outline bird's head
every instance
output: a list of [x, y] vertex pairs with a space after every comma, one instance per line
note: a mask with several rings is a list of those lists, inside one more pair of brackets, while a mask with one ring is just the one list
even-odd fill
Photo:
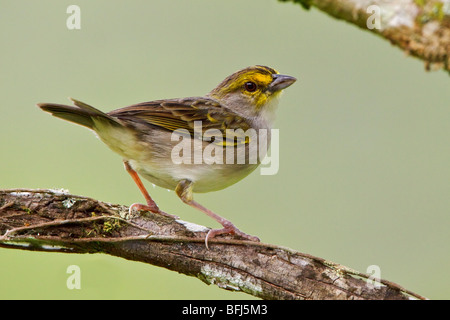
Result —
[[293, 84], [297, 80], [294, 77], [280, 74], [275, 70], [269, 67], [257, 65], [245, 68], [236, 72], [229, 76], [210, 92], [209, 96], [217, 100], [227, 107], [239, 114], [249, 117], [265, 117], [272, 113], [276, 107], [278, 98], [282, 90]]

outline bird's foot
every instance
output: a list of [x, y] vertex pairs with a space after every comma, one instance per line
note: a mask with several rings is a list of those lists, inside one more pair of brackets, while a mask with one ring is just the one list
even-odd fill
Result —
[[150, 205], [146, 205], [137, 203], [133, 203], [129, 208], [129, 212], [131, 215], [133, 211], [150, 211], [150, 212], [175, 219], [179, 219], [179, 217], [175, 215], [169, 214], [159, 209], [159, 207], [154, 203]]
[[237, 236], [246, 240], [257, 242], [261, 242], [259, 238], [255, 236], [249, 235], [241, 231], [230, 222], [226, 221], [227, 222], [223, 223], [224, 228], [220, 229], [211, 229], [207, 234], [205, 240], [205, 244], [208, 249], [209, 249], [208, 244], [208, 240], [213, 238], [217, 236], [217, 235], [228, 234], [237, 235]]

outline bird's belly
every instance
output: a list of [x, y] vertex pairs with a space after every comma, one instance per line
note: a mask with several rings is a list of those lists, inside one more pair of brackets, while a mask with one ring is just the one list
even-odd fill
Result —
[[[258, 167], [260, 161], [249, 161], [248, 155], [255, 151], [256, 146], [245, 146], [245, 156], [242, 162], [236, 160], [227, 162], [226, 151], [214, 161], [208, 161], [205, 157], [205, 151], [208, 145], [214, 146], [208, 142], [194, 142], [189, 139], [184, 141], [190, 146], [180, 154], [189, 154], [186, 158], [181, 157], [178, 149], [180, 145], [177, 139], [172, 139], [170, 133], [160, 132], [153, 132], [149, 135], [140, 139], [132, 134], [119, 136], [122, 140], [112, 146], [108, 143], [111, 137], [102, 138], [114, 151], [122, 155], [129, 163], [133, 169], [139, 173], [142, 177], [156, 185], [173, 191], [180, 181], [187, 179], [193, 182], [193, 191], [200, 193], [221, 190], [237, 182], [245, 177]], [[232, 154], [237, 157], [238, 152]]]
[[156, 185], [170, 190], [174, 190], [179, 182], [186, 179], [193, 182], [193, 191], [197, 193], [201, 193], [220, 190], [236, 183], [245, 177], [257, 168], [258, 164], [172, 164], [168, 166], [163, 164], [157, 164], [141, 163], [131, 160], [130, 164], [142, 177]]

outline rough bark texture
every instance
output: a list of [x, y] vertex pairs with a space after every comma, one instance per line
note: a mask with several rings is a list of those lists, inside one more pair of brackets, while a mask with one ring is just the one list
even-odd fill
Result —
[[443, 69], [450, 72], [450, 0], [444, 0], [318, 0], [279, 0], [283, 1], [289, 1], [301, 4], [305, 8], [312, 6], [338, 19], [344, 20], [366, 30], [373, 32], [388, 40], [394, 45], [399, 47], [406, 53], [424, 61], [427, 70], [434, 69]]
[[129, 215], [128, 207], [101, 202], [90, 198], [72, 195], [62, 190], [18, 190], [0, 190], [0, 247], [55, 252], [78, 253], [102, 253], [151, 264], [196, 277], [208, 284], [214, 284], [225, 289], [245, 292], [254, 296], [266, 299], [425, 299], [419, 295], [402, 288], [391, 282], [379, 279], [369, 283], [371, 277], [332, 262], [278, 246], [224, 237], [209, 240], [210, 250], [206, 249], [204, 239], [208, 228], [187, 222], [145, 212]]

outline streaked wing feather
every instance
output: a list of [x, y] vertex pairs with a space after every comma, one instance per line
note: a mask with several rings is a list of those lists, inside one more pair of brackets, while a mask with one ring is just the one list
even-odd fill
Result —
[[112, 111], [108, 115], [117, 118], [126, 122], [131, 122], [135, 121], [160, 127], [170, 131], [174, 131], [178, 129], [187, 129], [193, 136], [194, 132], [194, 121], [202, 121], [203, 138], [211, 139], [211, 135], [205, 134], [205, 131], [209, 129], [217, 129], [221, 131], [223, 136], [223, 145], [248, 143], [248, 137], [244, 136], [238, 132], [232, 140], [226, 137], [226, 129], [243, 129], [245, 132], [250, 126], [245, 119], [237, 115], [213, 99], [195, 97], [193, 98], [167, 100], [159, 100], [141, 103]]

